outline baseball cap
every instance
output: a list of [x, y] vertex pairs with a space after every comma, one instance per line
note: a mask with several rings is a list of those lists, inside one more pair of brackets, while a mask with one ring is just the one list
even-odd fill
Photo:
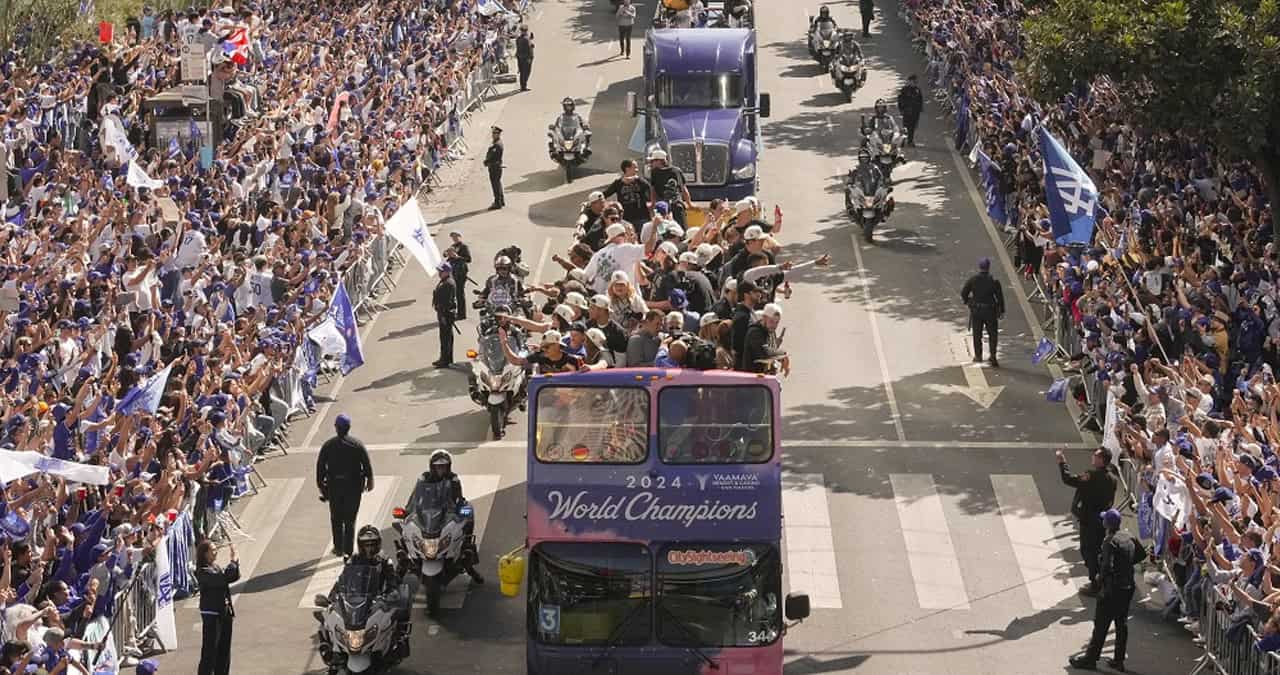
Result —
[[593, 327], [586, 330], [586, 335], [589, 341], [599, 349], [605, 349], [607, 340], [604, 333], [600, 328]]
[[674, 243], [667, 241], [663, 241], [657, 248], [657, 250], [665, 254], [669, 257], [676, 257], [679, 253], [679, 249]]
[[982, 270], [986, 270], [990, 268], [990, 258], [984, 257], [979, 259], [977, 264], [978, 268]]
[[739, 290], [739, 286], [737, 280], [733, 278], [729, 278], [724, 281], [722, 290], [737, 291]]
[[565, 304], [583, 309], [588, 308], [588, 303], [585, 297], [581, 293], [573, 292], [568, 292], [565, 297]]
[[1209, 501], [1210, 504], [1215, 503], [1231, 501], [1235, 499], [1236, 495], [1231, 489], [1223, 486], [1220, 486], [1214, 489], [1211, 499]]
[[700, 327], [704, 327], [710, 324], [717, 322], [720, 318], [713, 312], [706, 312], [700, 318], [699, 323]]
[[443, 273], [448, 273], [452, 271], [452, 266], [447, 262], [443, 262], [437, 267], [437, 271]]
[[153, 659], [145, 659], [138, 662], [135, 668], [137, 675], [155, 675], [158, 671], [158, 662]]
[[682, 289], [677, 288], [672, 290], [669, 295], [669, 302], [672, 307], [681, 311], [687, 304], [687, 297], [685, 293]]
[[351, 420], [349, 416], [344, 413], [338, 414], [335, 419], [335, 426], [342, 429], [347, 430], [351, 428]]
[[607, 309], [611, 305], [608, 297], [602, 294], [597, 294], [590, 299], [590, 303], [594, 306]]
[[666, 152], [660, 149], [654, 148], [649, 154], [647, 159], [650, 161], [659, 160], [667, 160], [668, 156]]
[[607, 239], [612, 239], [625, 234], [625, 226], [620, 223], [613, 223], [606, 227], [605, 232]]
[[616, 270], [611, 273], [610, 280], [610, 284], [625, 283], [629, 284], [630, 280], [629, 276], [625, 270]]
[[588, 202], [603, 201], [605, 198], [604, 193], [601, 191], [592, 191], [588, 197]]
[[669, 214], [670, 208], [668, 202], [664, 201], [659, 201], [654, 204], [654, 210], [659, 213], [665, 215]]
[[574, 321], [574, 314], [573, 310], [569, 305], [561, 304], [556, 307], [553, 313], [567, 321]]
[[680, 263], [695, 264], [699, 264], [699, 255], [695, 252], [687, 251], [680, 254], [678, 260]]
[[746, 228], [743, 236], [745, 241], [751, 241], [765, 238], [766, 236], [761, 227], [757, 225], [753, 225]]
[[554, 330], [549, 330], [543, 333], [541, 339], [540, 344], [544, 345], [553, 344], [557, 344], [561, 341], [562, 337], [559, 331], [552, 329]]
[[682, 227], [674, 223], [670, 223], [661, 229], [661, 237], [672, 237], [683, 238], [685, 233]]
[[753, 207], [752, 203], [749, 199], [745, 198], [735, 203], [735, 212], [740, 214], [741, 213], [751, 211]]
[[782, 309], [780, 305], [775, 303], [767, 303], [762, 310], [763, 315], [780, 321], [782, 317]]
[[1105, 527], [1112, 528], [1118, 528], [1122, 521], [1121, 514], [1115, 509], [1109, 509], [1100, 513], [1100, 517]]

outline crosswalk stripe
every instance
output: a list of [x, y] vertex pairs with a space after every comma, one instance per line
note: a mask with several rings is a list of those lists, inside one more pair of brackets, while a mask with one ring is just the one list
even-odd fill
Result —
[[[247, 581], [253, 578], [254, 571], [282, 522], [283, 518], [297, 496], [304, 482], [303, 478], [290, 478], [281, 480], [273, 480], [270, 486], [249, 500], [239, 518], [241, 529], [253, 538], [236, 547], [239, 557], [241, 580], [234, 585], [233, 600], [242, 591]], [[199, 597], [195, 596], [183, 604], [185, 608], [195, 609], [199, 608]], [[225, 553], [220, 556], [225, 563], [227, 558]]]
[[[477, 500], [496, 493], [500, 482], [500, 476], [492, 474], [461, 475], [464, 494], [471, 503], [475, 512], [475, 533], [477, 549], [479, 549], [487, 522], [492, 511], [492, 500], [485, 499], [485, 504], [477, 504]], [[462, 609], [471, 586], [466, 576], [462, 575], [449, 585], [441, 598], [441, 609]], [[425, 607], [425, 598], [421, 604]]]
[[1033, 609], [1042, 610], [1058, 606], [1062, 601], [1075, 595], [1076, 591], [1071, 576], [1063, 571], [1070, 566], [1062, 562], [1060, 542], [1067, 541], [1058, 539], [1047, 516], [1033, 477], [1029, 475], [1002, 475], [994, 474], [990, 476], [1002, 519], [1007, 533]]
[[919, 605], [923, 609], [969, 609], [969, 602], [958, 560], [939, 496], [931, 474], [891, 474], [890, 478]]
[[839, 609], [842, 605], [825, 484], [823, 474], [796, 474], [784, 476], [782, 498], [786, 543], [789, 590], [808, 593], [812, 607]]
[[[395, 494], [401, 480], [400, 476], [374, 476], [374, 489], [362, 496], [356, 522], [356, 529], [368, 524], [372, 524], [382, 529], [390, 513], [389, 499]], [[316, 565], [298, 607], [310, 609], [317, 607], [313, 601], [316, 594], [328, 594], [339, 577], [343, 566], [343, 558], [330, 553], [333, 544], [330, 537], [326, 537], [324, 546], [319, 555], [320, 560]]]

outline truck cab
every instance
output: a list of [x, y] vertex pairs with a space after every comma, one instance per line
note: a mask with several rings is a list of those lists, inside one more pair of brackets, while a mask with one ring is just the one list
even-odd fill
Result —
[[644, 51], [644, 92], [627, 94], [627, 111], [641, 117], [645, 153], [659, 147], [668, 153], [669, 161], [683, 171], [691, 196], [696, 203], [718, 198], [734, 201], [758, 192], [757, 165], [762, 146], [760, 135], [761, 119], [769, 116], [770, 97], [758, 91], [756, 36], [754, 30], [733, 28], [654, 29], [647, 33]]

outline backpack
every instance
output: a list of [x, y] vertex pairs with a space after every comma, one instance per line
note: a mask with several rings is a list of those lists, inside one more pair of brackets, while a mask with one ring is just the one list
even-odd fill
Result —
[[698, 370], [711, 370], [717, 368], [716, 347], [710, 342], [704, 339], [692, 336], [686, 336], [683, 338], [688, 344], [686, 359], [686, 367]]

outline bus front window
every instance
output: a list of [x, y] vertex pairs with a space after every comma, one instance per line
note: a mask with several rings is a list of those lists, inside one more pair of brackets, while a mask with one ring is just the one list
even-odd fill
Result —
[[644, 545], [621, 543], [584, 543], [548, 542], [535, 546], [530, 557], [528, 605], [530, 632], [541, 643], [559, 645], [638, 645], [648, 643], [651, 631], [651, 568], [649, 551]]
[[659, 641], [669, 646], [686, 647], [750, 647], [770, 644], [780, 637], [782, 629], [780, 564], [777, 547], [769, 544], [698, 544], [686, 542], [668, 547], [660, 553], [657, 565], [657, 629]]
[[686, 386], [666, 387], [659, 392], [658, 431], [659, 447], [663, 461], [672, 464], [703, 463], [761, 463], [769, 461], [773, 455], [773, 401], [769, 390], [761, 385], [718, 386]]
[[634, 387], [617, 388], [568, 386], [547, 386], [540, 389], [537, 396], [535, 414], [536, 436], [536, 456], [539, 461], [553, 463], [639, 463], [646, 458], [649, 420], [649, 394], [645, 389]]

